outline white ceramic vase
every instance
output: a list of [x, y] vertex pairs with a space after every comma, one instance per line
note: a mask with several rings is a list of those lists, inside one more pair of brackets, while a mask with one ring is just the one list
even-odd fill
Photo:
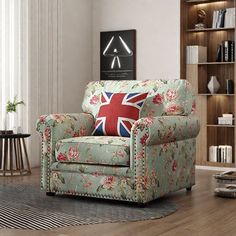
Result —
[[207, 87], [208, 87], [209, 90], [211, 94], [216, 94], [220, 88], [220, 85], [216, 77], [217, 76], [212, 76], [211, 75], [210, 80]]
[[16, 112], [12, 112], [10, 113], [6, 113], [5, 118], [4, 127], [5, 125], [4, 129], [7, 130], [11, 130], [15, 129], [16, 131], [16, 127], [14, 127], [14, 126], [16, 119], [17, 115]]

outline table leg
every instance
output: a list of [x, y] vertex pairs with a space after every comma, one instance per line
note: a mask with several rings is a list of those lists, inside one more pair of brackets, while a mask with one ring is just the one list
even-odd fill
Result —
[[28, 155], [25, 142], [24, 138], [22, 138], [23, 146], [24, 151], [27, 165], [28, 172], [31, 173], [30, 163], [29, 162]]
[[0, 141], [0, 169], [2, 169], [2, 156], [3, 146], [3, 142], [1, 138]]
[[17, 145], [15, 137], [13, 140], [14, 148], [15, 158], [16, 170], [17, 170], [21, 169], [19, 167], [18, 155], [18, 152]]
[[18, 147], [19, 155], [20, 167], [21, 171], [20, 172], [24, 169], [24, 165], [22, 155], [22, 150], [21, 145], [20, 138], [16, 141], [18, 141]]
[[9, 157], [10, 167], [11, 175], [13, 175], [13, 149], [12, 151], [13, 148], [12, 141], [13, 143], [12, 138], [9, 139], [9, 145], [10, 151], [9, 155], [10, 153]]
[[8, 140], [9, 139], [5, 138], [4, 143], [4, 168], [3, 175], [5, 175], [7, 168], [7, 166], [8, 162], [7, 164], [8, 158]]

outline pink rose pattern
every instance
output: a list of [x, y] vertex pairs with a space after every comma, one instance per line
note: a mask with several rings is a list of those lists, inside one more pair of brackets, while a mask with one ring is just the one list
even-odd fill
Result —
[[166, 95], [168, 100], [171, 101], [176, 99], [177, 98], [177, 94], [176, 90], [170, 89], [168, 90]]
[[168, 106], [166, 110], [166, 114], [172, 114], [172, 115], [176, 114], [176, 115], [180, 114], [183, 109], [182, 107], [176, 104], [172, 104]]
[[99, 100], [99, 96], [95, 95], [90, 99], [90, 104], [93, 105], [94, 105], [98, 104]]
[[153, 103], [158, 105], [163, 104], [164, 100], [164, 99], [163, 95], [159, 94], [155, 95], [153, 99]]
[[107, 177], [103, 177], [100, 182], [101, 184], [100, 186], [105, 189], [108, 190], [110, 190], [114, 188], [116, 184], [116, 177], [112, 176], [105, 176]]
[[69, 148], [68, 155], [68, 159], [69, 161], [74, 160], [78, 160], [79, 158], [79, 153], [77, 149], [77, 148], [72, 146], [72, 147]]

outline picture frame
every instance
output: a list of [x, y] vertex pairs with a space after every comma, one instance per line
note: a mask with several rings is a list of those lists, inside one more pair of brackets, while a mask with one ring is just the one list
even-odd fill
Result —
[[131, 30], [111, 31], [101, 32], [100, 35], [100, 80], [136, 80], [136, 29]]

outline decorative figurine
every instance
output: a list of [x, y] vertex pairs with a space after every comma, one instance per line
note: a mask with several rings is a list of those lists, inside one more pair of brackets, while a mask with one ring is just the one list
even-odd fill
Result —
[[201, 9], [197, 11], [198, 18], [198, 22], [199, 23], [195, 24], [195, 29], [204, 29], [205, 27], [205, 20], [207, 15], [205, 11], [202, 9]]

